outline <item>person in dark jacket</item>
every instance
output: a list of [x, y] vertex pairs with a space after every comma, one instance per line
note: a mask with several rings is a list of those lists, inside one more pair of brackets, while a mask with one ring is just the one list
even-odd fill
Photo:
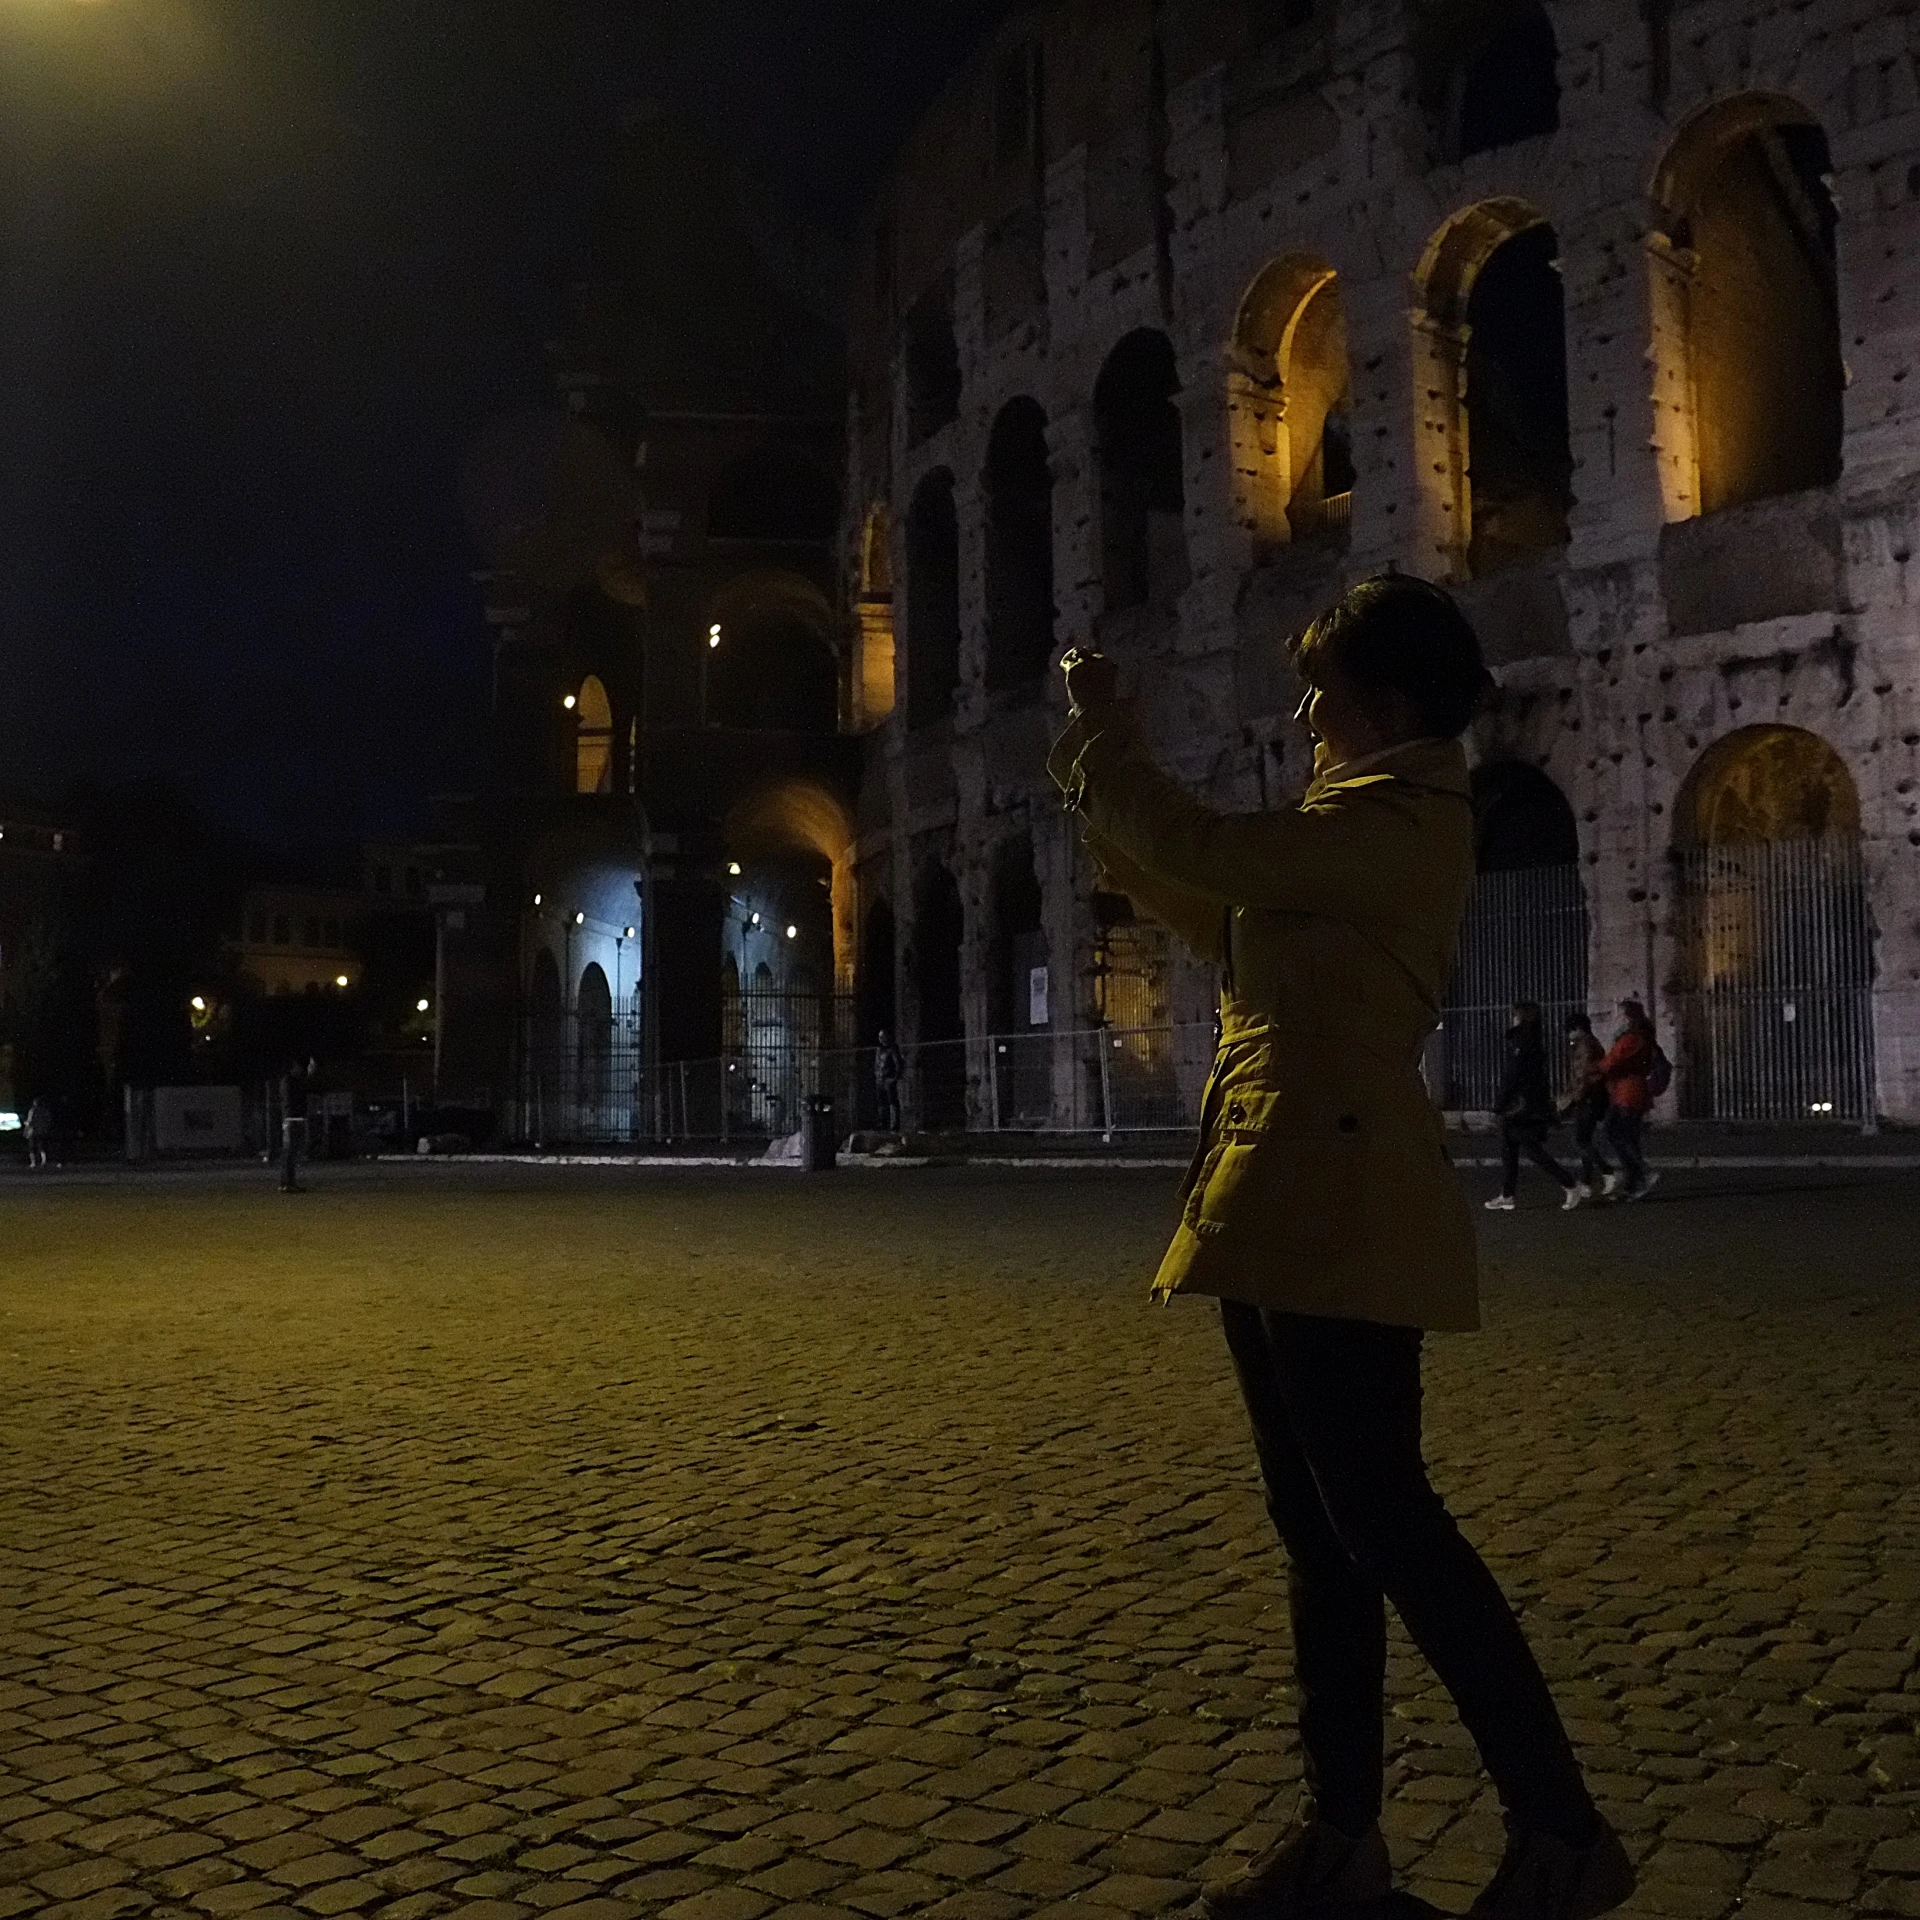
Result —
[[1556, 1118], [1556, 1106], [1548, 1081], [1539, 1005], [1530, 1001], [1515, 1002], [1505, 1040], [1505, 1060], [1497, 1107], [1502, 1131], [1503, 1180], [1499, 1195], [1485, 1203], [1488, 1211], [1514, 1211], [1521, 1158], [1527, 1158], [1563, 1190], [1563, 1206], [1569, 1211], [1583, 1202], [1577, 1181], [1551, 1154], [1546, 1145], [1546, 1134]]
[[1561, 1115], [1573, 1123], [1575, 1144], [1581, 1156], [1580, 1179], [1583, 1200], [1601, 1197], [1604, 1181], [1614, 1173], [1605, 1149], [1609, 1095], [1600, 1067], [1606, 1052], [1594, 1034], [1590, 1017], [1583, 1009], [1566, 1015], [1569, 1097]]
[[904, 1074], [904, 1059], [890, 1032], [884, 1028], [877, 1033], [873, 1064], [878, 1124], [881, 1131], [897, 1133], [902, 1130], [901, 1086]]

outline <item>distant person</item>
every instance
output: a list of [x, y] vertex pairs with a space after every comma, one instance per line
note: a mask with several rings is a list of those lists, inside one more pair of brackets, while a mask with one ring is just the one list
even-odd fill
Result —
[[1329, 1919], [1388, 1901], [1394, 1877], [1382, 1826], [1388, 1604], [1457, 1704], [1506, 1811], [1506, 1853], [1471, 1909], [1477, 1920], [1594, 1920], [1630, 1897], [1635, 1874], [1620, 1841], [1595, 1806], [1545, 1679], [1499, 1586], [1430, 1481], [1422, 1446], [1422, 1350], [1426, 1333], [1479, 1326], [1476, 1236], [1419, 1063], [1442, 1007], [1475, 870], [1470, 776], [1460, 740], [1490, 686], [1473, 629], [1444, 591], [1392, 573], [1356, 584], [1291, 648], [1306, 694], [1298, 715], [1315, 744], [1313, 777], [1300, 803], [1235, 815], [1208, 808], [1158, 769], [1110, 660], [1073, 651], [1063, 663], [1073, 718], [1048, 761], [1109, 888], [1166, 925], [1221, 978], [1222, 1033], [1176, 1229], [1152, 1286], [1158, 1298], [1216, 1298], [1287, 1572], [1306, 1792], [1292, 1825], [1202, 1906], [1206, 1920]]
[[299, 1159], [306, 1145], [314, 1063], [301, 1064], [296, 1062], [281, 1079], [282, 1133], [279, 1186], [282, 1193], [295, 1193], [303, 1190], [298, 1180]]
[[1504, 1044], [1504, 1063], [1497, 1108], [1502, 1134], [1502, 1186], [1498, 1195], [1484, 1203], [1489, 1211], [1514, 1211], [1521, 1160], [1523, 1156], [1555, 1182], [1563, 1192], [1563, 1209], [1572, 1210], [1582, 1203], [1578, 1182], [1554, 1157], [1546, 1145], [1547, 1134], [1556, 1118], [1556, 1107], [1548, 1080], [1540, 1008], [1534, 1001], [1518, 1001], [1513, 1004]]
[[1610, 1099], [1601, 1069], [1606, 1050], [1594, 1034], [1589, 1014], [1577, 1009], [1566, 1016], [1567, 1058], [1569, 1096], [1562, 1114], [1573, 1123], [1575, 1145], [1580, 1155], [1580, 1182], [1583, 1201], [1602, 1197], [1605, 1177], [1613, 1171], [1605, 1152], [1605, 1126]]
[[1652, 1190], [1660, 1176], [1648, 1168], [1642, 1146], [1644, 1123], [1655, 1097], [1652, 1083], [1660, 1056], [1654, 1029], [1642, 1002], [1629, 997], [1619, 1004], [1623, 1027], [1599, 1065], [1609, 1104], [1605, 1125], [1605, 1138], [1620, 1166], [1606, 1177], [1604, 1196], [1639, 1200]]
[[873, 1067], [878, 1123], [880, 1131], [898, 1133], [902, 1131], [902, 1113], [901, 1090], [904, 1072], [904, 1060], [888, 1029], [877, 1032]]
[[43, 1170], [49, 1166], [54, 1127], [54, 1112], [51, 1104], [44, 1094], [37, 1094], [29, 1105], [24, 1125], [30, 1170]]

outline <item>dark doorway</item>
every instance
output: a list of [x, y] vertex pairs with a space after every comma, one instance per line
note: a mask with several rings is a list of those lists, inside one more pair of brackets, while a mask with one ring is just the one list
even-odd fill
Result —
[[966, 1070], [961, 975], [964, 914], [956, 882], [944, 865], [932, 861], [922, 871], [916, 893], [914, 936], [914, 968], [919, 1004], [919, 1027], [913, 1052], [919, 1125], [931, 1129], [961, 1128], [966, 1124]]

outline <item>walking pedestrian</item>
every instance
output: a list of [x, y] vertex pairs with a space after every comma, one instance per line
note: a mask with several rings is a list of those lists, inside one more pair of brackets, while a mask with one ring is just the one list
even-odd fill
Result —
[[51, 1102], [40, 1092], [30, 1102], [24, 1125], [30, 1170], [45, 1170], [49, 1165], [54, 1126], [54, 1112]]
[[295, 1062], [283, 1077], [281, 1085], [282, 1129], [279, 1187], [284, 1194], [304, 1191], [297, 1178], [300, 1155], [306, 1146], [311, 1084], [315, 1064]]
[[877, 1109], [877, 1123], [881, 1131], [895, 1133], [902, 1131], [901, 1087], [904, 1073], [904, 1059], [889, 1031], [882, 1028], [877, 1034], [873, 1066]]
[[1048, 763], [1112, 889], [1126, 894], [1222, 973], [1222, 1031], [1178, 1228], [1153, 1284], [1156, 1295], [1217, 1296], [1273, 1518], [1287, 1557], [1307, 1792], [1291, 1830], [1201, 1908], [1206, 1920], [1286, 1920], [1384, 1901], [1393, 1881], [1381, 1825], [1388, 1600], [1458, 1705], [1507, 1811], [1507, 1851], [1470, 1911], [1481, 1920], [1592, 1920], [1628, 1898], [1635, 1878], [1620, 1841], [1595, 1808], [1541, 1670], [1495, 1581], [1430, 1483], [1421, 1444], [1421, 1354], [1425, 1332], [1478, 1327], [1476, 1251], [1470, 1218], [1418, 1067], [1438, 1018], [1475, 865], [1468, 771], [1459, 740], [1489, 684], [1475, 634], [1448, 595], [1415, 579], [1390, 574], [1355, 586], [1295, 644], [1294, 661], [1308, 689], [1299, 714], [1316, 740], [1314, 778], [1298, 807], [1239, 816], [1210, 812], [1154, 767], [1110, 661], [1071, 652], [1064, 663], [1074, 717]]
[[1604, 1133], [1620, 1169], [1607, 1175], [1603, 1197], [1640, 1200], [1650, 1193], [1661, 1177], [1647, 1166], [1642, 1145], [1644, 1122], [1655, 1098], [1651, 1083], [1659, 1053], [1655, 1032], [1641, 1001], [1629, 997], [1618, 1004], [1623, 1026], [1601, 1063], [1599, 1070], [1607, 1090], [1609, 1104]]
[[1605, 1153], [1605, 1124], [1609, 1103], [1607, 1087], [1600, 1070], [1606, 1051], [1593, 1033], [1591, 1019], [1584, 1010], [1575, 1010], [1566, 1016], [1569, 1097], [1563, 1114], [1573, 1122], [1575, 1145], [1580, 1155], [1580, 1184], [1582, 1201], [1600, 1199], [1605, 1176], [1613, 1171]]
[[1555, 1158], [1546, 1145], [1547, 1134], [1557, 1115], [1548, 1079], [1539, 1005], [1531, 1001], [1514, 1002], [1505, 1039], [1504, 1065], [1498, 1105], [1502, 1134], [1502, 1184], [1499, 1194], [1485, 1203], [1489, 1211], [1514, 1211], [1520, 1164], [1523, 1155], [1562, 1189], [1564, 1210], [1577, 1208], [1583, 1199], [1577, 1181]]

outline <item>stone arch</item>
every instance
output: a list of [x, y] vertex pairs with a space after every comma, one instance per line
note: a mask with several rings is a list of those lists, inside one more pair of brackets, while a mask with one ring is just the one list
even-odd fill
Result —
[[754, 730], [833, 732], [837, 723], [838, 678], [834, 613], [822, 589], [800, 574], [763, 569], [740, 577], [726, 585], [709, 604], [702, 646], [704, 715], [708, 724]]
[[1187, 585], [1190, 576], [1186, 542], [1183, 426], [1177, 398], [1181, 390], [1175, 349], [1165, 332], [1141, 328], [1123, 338], [1108, 356], [1094, 389], [1095, 434], [1100, 490], [1105, 597], [1108, 611], [1169, 602]]
[[1037, 401], [1025, 396], [1009, 401], [996, 418], [989, 442], [984, 473], [986, 514], [986, 687], [993, 692], [1041, 681], [1051, 664], [1055, 624], [1052, 501], [1053, 481], [1047, 435], [1047, 415]]
[[860, 533], [856, 613], [859, 649], [851, 688], [854, 725], [862, 731], [876, 726], [892, 715], [897, 698], [897, 651], [894, 602], [893, 530], [891, 513], [884, 502], [871, 506]]
[[1522, 761], [1493, 761], [1475, 768], [1471, 781], [1476, 825], [1476, 867], [1480, 873], [1520, 871], [1547, 867], [1576, 865], [1581, 851], [1575, 811], [1557, 784], [1541, 769]]
[[612, 1064], [614, 1045], [614, 1009], [611, 988], [604, 970], [596, 963], [589, 963], [581, 972], [576, 1003], [577, 1094], [582, 1121], [589, 1131], [598, 1131], [612, 1102]]
[[771, 444], [737, 457], [718, 471], [708, 491], [707, 530], [711, 539], [774, 544], [818, 544], [833, 540], [839, 521], [839, 502], [833, 482], [808, 455], [791, 448]]
[[1354, 476], [1350, 427], [1351, 385], [1346, 320], [1337, 272], [1317, 257], [1295, 253], [1270, 262], [1256, 278], [1240, 305], [1233, 340], [1232, 404], [1238, 517], [1262, 546], [1343, 539], [1348, 529]]
[[908, 726], [916, 729], [941, 725], [951, 721], [953, 696], [958, 686], [960, 637], [958, 528], [953, 476], [942, 468], [923, 478], [913, 497], [906, 526], [906, 661]]
[[898, 1036], [897, 975], [897, 924], [891, 901], [883, 894], [868, 906], [862, 927], [858, 980], [860, 1019], [859, 1044], [870, 1046], [881, 1031]]
[[1830, 744], [1802, 728], [1763, 724], [1738, 730], [1707, 747], [1683, 784], [1673, 816], [1677, 875], [1676, 953], [1681, 1111], [1692, 1117], [1783, 1120], [1874, 1119], [1873, 931], [1862, 847], [1859, 796], [1849, 768]]
[[1739, 729], [1708, 746], [1690, 771], [1674, 806], [1673, 825], [1675, 847], [1683, 852], [1695, 848], [1860, 835], [1861, 811], [1857, 788], [1844, 760], [1829, 743], [1808, 730], [1782, 725], [1758, 725]]
[[1842, 470], [1845, 377], [1838, 307], [1838, 212], [1826, 179], [1832, 162], [1825, 132], [1814, 114], [1784, 95], [1754, 91], [1717, 102], [1691, 117], [1667, 148], [1651, 183], [1656, 229], [1649, 242], [1653, 280], [1653, 350], [1662, 480], [1669, 520], [1831, 484]]
[[965, 931], [964, 907], [952, 870], [935, 857], [924, 861], [916, 877], [912, 961], [918, 1015], [914, 1054], [915, 1080], [920, 1125], [929, 1128], [957, 1128], [967, 1124], [967, 1078], [962, 981], [962, 950]]
[[1568, 539], [1572, 467], [1568, 414], [1564, 296], [1555, 262], [1557, 237], [1542, 212], [1525, 201], [1501, 197], [1455, 214], [1434, 236], [1416, 274], [1415, 345], [1424, 371], [1428, 413], [1421, 426], [1436, 455], [1420, 462], [1438, 547], [1454, 577], [1485, 577], [1531, 555], [1561, 549]]
[[726, 846], [736, 862], [757, 869], [770, 864], [785, 868], [786, 897], [810, 901], [815, 881], [826, 879], [831, 918], [831, 953], [835, 977], [843, 991], [855, 985], [854, 861], [854, 825], [846, 805], [827, 788], [807, 779], [775, 781], [748, 792], [729, 812], [724, 827]]
[[590, 673], [582, 682], [574, 698], [573, 713], [575, 727], [574, 790], [577, 794], [604, 795], [614, 792], [614, 728], [612, 707], [604, 684], [598, 676]]

